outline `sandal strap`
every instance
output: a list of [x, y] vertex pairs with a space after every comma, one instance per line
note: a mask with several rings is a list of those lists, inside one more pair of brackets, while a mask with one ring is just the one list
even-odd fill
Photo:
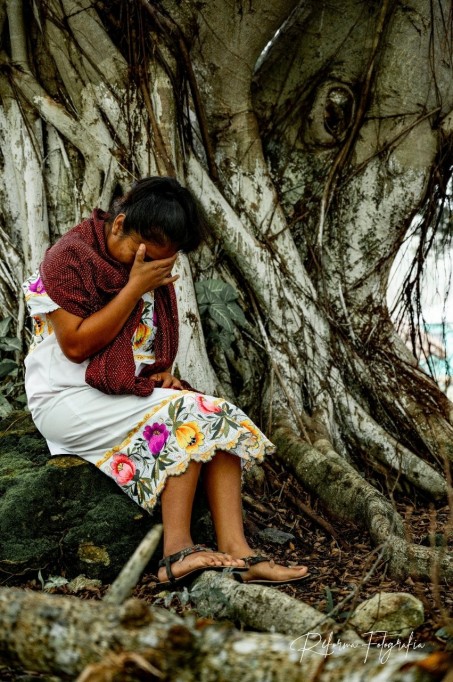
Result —
[[172, 583], [176, 583], [177, 579], [175, 578], [171, 569], [171, 565], [177, 561], [182, 561], [185, 557], [197, 552], [206, 551], [214, 551], [210, 549], [210, 548], [203, 544], [196, 544], [171, 555], [169, 555], [160, 560], [158, 564], [159, 568], [165, 566], [168, 579]]
[[251, 555], [246, 557], [242, 557], [242, 559], [245, 563], [247, 567], [250, 567], [262, 562], [267, 561], [271, 561], [271, 558], [267, 556], [262, 554], [257, 554], [259, 555]]

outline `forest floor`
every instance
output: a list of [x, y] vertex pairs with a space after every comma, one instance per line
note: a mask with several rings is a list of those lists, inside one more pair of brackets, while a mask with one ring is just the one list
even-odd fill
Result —
[[[337, 622], [347, 622], [348, 616], [358, 604], [380, 592], [404, 592], [412, 594], [424, 604], [425, 622], [413, 631], [412, 644], [423, 644], [424, 653], [453, 651], [453, 638], [445, 636], [445, 627], [449, 626], [450, 634], [453, 623], [453, 592], [450, 586], [434, 577], [432, 582], [417, 582], [409, 578], [402, 581], [391, 579], [387, 574], [387, 565], [379, 556], [379, 550], [373, 547], [368, 534], [349, 523], [329, 521], [316, 499], [303, 490], [299, 483], [275, 461], [264, 463], [265, 477], [258, 495], [256, 485], [253, 492], [246, 484], [244, 491], [247, 535], [252, 545], [278, 560], [307, 565], [316, 575], [310, 581], [278, 587], [293, 598], [303, 601], [326, 615], [334, 609], [332, 616]], [[452, 525], [448, 506], [436, 507], [420, 500], [410, 500], [401, 489], [393, 496], [395, 506], [404, 519], [412, 542], [425, 545], [444, 543], [453, 554]], [[145, 573], [134, 591], [134, 596], [147, 602], [182, 613], [192, 610], [187, 589], [183, 592], [162, 592], [154, 573]], [[24, 672], [4, 670], [0, 671], [0, 682], [52, 682], [56, 678]], [[293, 535], [281, 543], [263, 541], [259, 534], [265, 529], [272, 528]], [[109, 586], [87, 589], [77, 594], [82, 599], [101, 599]], [[23, 582], [14, 581], [17, 586], [35, 590], [43, 589], [38, 579], [33, 578]], [[49, 590], [54, 593], [68, 594], [66, 585]], [[310, 509], [311, 517], [300, 510], [300, 502]]]

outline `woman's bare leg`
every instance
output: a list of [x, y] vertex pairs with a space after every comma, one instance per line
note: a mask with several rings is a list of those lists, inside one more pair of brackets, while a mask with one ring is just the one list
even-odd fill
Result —
[[223, 551], [243, 556], [251, 555], [252, 551], [247, 542], [244, 532], [242, 510], [241, 485], [241, 465], [239, 457], [224, 452], [219, 450], [212, 460], [204, 465], [203, 476], [203, 481], [216, 533], [218, 548]]
[[[220, 450], [209, 463], [205, 463], [203, 472], [205, 489], [210, 507], [217, 538], [218, 549], [236, 558], [249, 556], [258, 552], [251, 549], [244, 535], [241, 492], [241, 465], [240, 458]], [[251, 567], [247, 572], [240, 573], [244, 581], [256, 578], [274, 580], [285, 580], [304, 576], [308, 570], [306, 566], [299, 566], [289, 568], [267, 562], [263, 562]]]
[[[165, 487], [161, 495], [162, 514], [164, 541], [164, 558], [194, 544], [190, 532], [190, 525], [193, 501], [200, 472], [201, 464], [196, 462], [191, 462], [185, 472], [181, 475], [168, 477]], [[223, 553], [206, 551], [192, 554], [172, 564], [171, 568], [175, 578], [182, 576], [194, 569], [204, 566], [227, 565], [244, 565]], [[158, 572], [158, 577], [161, 582], [168, 580], [166, 568], [161, 567]]]

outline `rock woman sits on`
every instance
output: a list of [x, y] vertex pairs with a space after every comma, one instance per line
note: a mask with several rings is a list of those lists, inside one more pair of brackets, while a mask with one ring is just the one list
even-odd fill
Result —
[[[151, 513], [160, 495], [164, 533], [164, 556], [157, 575], [162, 584], [177, 583], [201, 570], [231, 568], [246, 582], [285, 582], [306, 578], [307, 566], [284, 567], [251, 549], [244, 537], [241, 502], [241, 467], [248, 467], [273, 451], [273, 445], [238, 407], [221, 398], [203, 395], [170, 373], [178, 345], [178, 319], [172, 272], [178, 251], [190, 252], [198, 246], [202, 236], [193, 195], [172, 178], [151, 177], [138, 181], [126, 195], [116, 200], [107, 213], [95, 208], [90, 217], [66, 233], [46, 254], [39, 270], [24, 283], [27, 305], [34, 322], [34, 339], [26, 361], [26, 390], [31, 414], [39, 430], [47, 440], [51, 454], [75, 454], [97, 465], [142, 507]], [[190, 534], [192, 505], [201, 468], [216, 534], [218, 551], [194, 544]]]

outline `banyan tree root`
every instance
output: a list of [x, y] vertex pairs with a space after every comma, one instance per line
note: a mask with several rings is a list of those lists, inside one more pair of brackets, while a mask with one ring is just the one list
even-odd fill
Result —
[[[329, 633], [339, 628], [334, 620], [300, 600], [295, 599], [276, 589], [257, 584], [242, 584], [211, 571], [205, 571], [194, 583], [190, 591], [191, 602], [195, 604], [198, 614], [217, 619], [228, 619], [258, 631], [276, 632], [297, 637], [313, 630], [327, 637]], [[342, 624], [341, 629], [342, 641], [359, 642], [363, 641], [353, 629], [345, 630]]]
[[[187, 682], [223, 682], [240, 679], [246, 682], [258, 682], [264, 679], [274, 682], [311, 682], [350, 681], [359, 670], [372, 682], [382, 678], [384, 664], [387, 681], [401, 679], [400, 670], [404, 668], [406, 682], [418, 680], [418, 666], [427, 659], [422, 650], [405, 649], [395, 642], [391, 651], [378, 649], [369, 642], [344, 642], [313, 632], [310, 638], [302, 632], [300, 636], [250, 632], [241, 633], [227, 623], [216, 624], [206, 620], [185, 619], [135, 599], [129, 600], [120, 607], [105, 603], [2, 587], [0, 591], [0, 665], [18, 667], [71, 679], [109, 679], [107, 670], [115, 671], [116, 679], [121, 679], [121, 665], [127, 666], [127, 679], [135, 679], [130, 668], [134, 666], [138, 677], [147, 671], [148, 679], [165, 680], [183, 679]], [[337, 642], [334, 653], [332, 645]]]
[[360, 434], [361, 443], [370, 453], [375, 458], [398, 474], [402, 474], [415, 486], [436, 499], [446, 498], [447, 490], [445, 476], [440, 474], [436, 469], [401, 444], [381, 427], [351, 396], [344, 395], [337, 398], [342, 411], [342, 416], [352, 433]]
[[428, 548], [415, 545], [406, 541], [404, 524], [400, 516], [385, 497], [371, 485], [347, 462], [335, 452], [328, 441], [318, 441], [315, 447], [305, 442], [298, 436], [287, 422], [282, 421], [272, 434], [272, 440], [276, 444], [278, 456], [304, 486], [321, 500], [329, 514], [334, 518], [348, 520], [367, 529], [374, 543], [382, 546], [383, 556], [387, 560], [390, 574], [394, 578], [403, 579], [409, 576], [415, 579], [429, 580], [436, 575], [449, 581], [453, 580], [453, 557], [443, 548]]

